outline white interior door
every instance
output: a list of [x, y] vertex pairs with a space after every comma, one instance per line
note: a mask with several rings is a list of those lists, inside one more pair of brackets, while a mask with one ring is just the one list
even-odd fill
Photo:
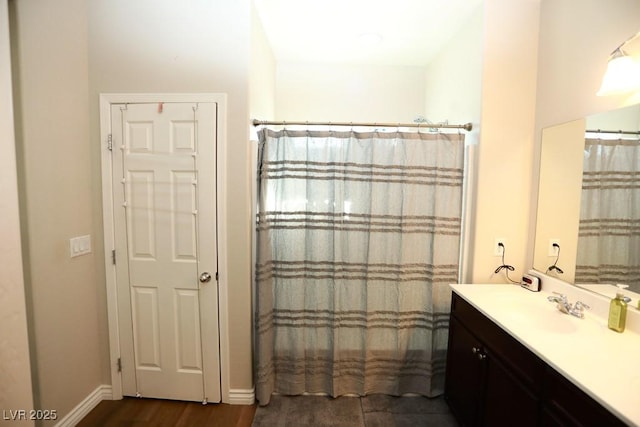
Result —
[[116, 251], [116, 273], [123, 395], [209, 402], [220, 402], [220, 373], [217, 287], [216, 184], [216, 103], [140, 103], [136, 104], [113, 104], [111, 108], [114, 222]]

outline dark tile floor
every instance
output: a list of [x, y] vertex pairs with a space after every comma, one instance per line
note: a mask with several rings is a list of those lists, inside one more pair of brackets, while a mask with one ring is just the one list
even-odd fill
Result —
[[323, 396], [289, 396], [273, 395], [269, 405], [257, 408], [252, 427], [325, 426], [348, 427], [432, 426], [437, 427], [454, 427], [458, 426], [446, 403], [442, 397], [430, 399], [423, 397], [397, 397], [382, 395], [372, 395], [360, 398], [356, 397], [346, 397], [334, 398]]

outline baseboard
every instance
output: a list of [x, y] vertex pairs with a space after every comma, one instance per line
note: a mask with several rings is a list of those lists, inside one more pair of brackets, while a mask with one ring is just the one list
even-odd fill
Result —
[[255, 400], [255, 389], [253, 388], [251, 389], [230, 389], [228, 396], [228, 403], [234, 405], [250, 405], [254, 404]]
[[99, 386], [65, 416], [56, 423], [54, 427], [72, 427], [76, 425], [92, 410], [103, 400], [112, 400], [112, 387], [108, 384]]

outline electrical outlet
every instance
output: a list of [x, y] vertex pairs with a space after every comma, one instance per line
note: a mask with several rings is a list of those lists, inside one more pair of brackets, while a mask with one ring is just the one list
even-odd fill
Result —
[[502, 256], [506, 247], [506, 239], [504, 238], [495, 238], [494, 245], [494, 256]]
[[[551, 238], [553, 239], [549, 239], [548, 251], [548, 255], [549, 257], [553, 257], [557, 256], [559, 251], [560, 245], [560, 239], [556, 238]], [[554, 244], [558, 246], [559, 247], [555, 247]]]

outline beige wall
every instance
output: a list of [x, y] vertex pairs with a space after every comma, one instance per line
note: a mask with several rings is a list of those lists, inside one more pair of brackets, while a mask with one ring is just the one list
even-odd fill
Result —
[[[251, 293], [250, 278], [251, 264], [250, 215], [249, 96], [249, 73], [251, 22], [250, 1], [204, 2], [159, 2], [155, 0], [91, 0], [88, 7], [89, 41], [89, 95], [91, 113], [92, 179], [95, 184], [93, 192], [97, 199], [100, 193], [98, 99], [99, 93], [154, 92], [215, 92], [228, 94], [227, 117], [227, 175], [226, 180], [228, 223], [220, 225], [227, 231], [228, 271], [220, 271], [228, 278], [229, 349], [230, 388], [244, 390], [252, 389], [251, 346]], [[104, 292], [100, 293], [100, 300], [104, 304]], [[99, 208], [99, 202], [94, 201], [94, 208]], [[103, 318], [105, 309], [103, 304], [101, 310]]]
[[[248, 134], [248, 84], [250, 21], [249, 0], [215, 4], [207, 2], [185, 3], [138, 1], [43, 0], [38, 2], [12, 2], [12, 44], [15, 50], [16, 129], [23, 222], [22, 242], [25, 248], [26, 287], [33, 300], [30, 336], [33, 342], [34, 398], [37, 407], [57, 410], [61, 418], [100, 385], [110, 383], [109, 369], [102, 222], [98, 95], [102, 92], [219, 92], [228, 94], [227, 153], [227, 225], [228, 271], [220, 271], [228, 277], [230, 388], [244, 391], [252, 388], [251, 350], [250, 235], [250, 199]], [[69, 259], [69, 238], [91, 233], [93, 254]]]
[[[14, 132], [10, 59], [8, 0], [0, 0], [0, 226], [0, 310], [0, 323], [2, 330], [0, 339], [0, 409], [27, 410], [33, 408], [30, 357], [28, 343], [28, 336], [20, 235], [16, 158]], [[33, 422], [25, 422], [20, 425], [33, 425]]]
[[494, 256], [495, 238], [504, 238], [506, 242], [506, 262], [517, 268], [510, 277], [516, 281], [527, 268], [528, 231], [532, 167], [531, 160], [534, 149], [534, 120], [536, 100], [536, 83], [539, 0], [485, 0], [484, 44], [483, 49], [482, 103], [475, 215], [473, 222], [475, 229], [471, 264], [471, 280], [478, 283], [495, 282], [506, 282], [504, 274], [494, 275], [494, 270], [500, 263], [500, 258]]
[[529, 264], [533, 260], [538, 173], [540, 158], [540, 147], [542, 128], [582, 118], [592, 114], [639, 102], [640, 94], [631, 94], [603, 97], [595, 96], [605, 72], [608, 55], [620, 44], [640, 29], [640, 2], [633, 0], [613, 0], [605, 2], [598, 0], [581, 0], [578, 6], [574, 0], [542, 0], [540, 15], [540, 31], [535, 132], [536, 147], [532, 161], [534, 173], [529, 234], [531, 243], [528, 254]]
[[94, 236], [98, 223], [93, 205], [92, 182], [95, 166], [90, 162], [89, 125], [87, 18], [84, 0], [14, 2], [12, 43], [16, 50], [16, 132], [20, 166], [23, 232], [22, 241], [25, 248], [26, 286], [31, 297], [32, 321], [30, 331], [33, 346], [31, 355], [34, 367], [34, 401], [38, 408], [55, 409], [61, 417], [103, 382], [101, 343], [106, 337], [99, 327], [98, 315], [102, 305], [97, 296], [103, 282], [96, 272], [100, 260], [95, 253], [72, 259], [69, 255], [69, 238], [87, 234]]
[[544, 127], [569, 121], [637, 101], [633, 96], [628, 95], [597, 97], [596, 93], [601, 83], [609, 54], [620, 44], [640, 29], [640, 3], [635, 0], [612, 0], [605, 3], [599, 0], [582, 0], [577, 8], [574, 0], [543, 0], [541, 10], [538, 91], [538, 98], [536, 116], [536, 126], [538, 130]]

